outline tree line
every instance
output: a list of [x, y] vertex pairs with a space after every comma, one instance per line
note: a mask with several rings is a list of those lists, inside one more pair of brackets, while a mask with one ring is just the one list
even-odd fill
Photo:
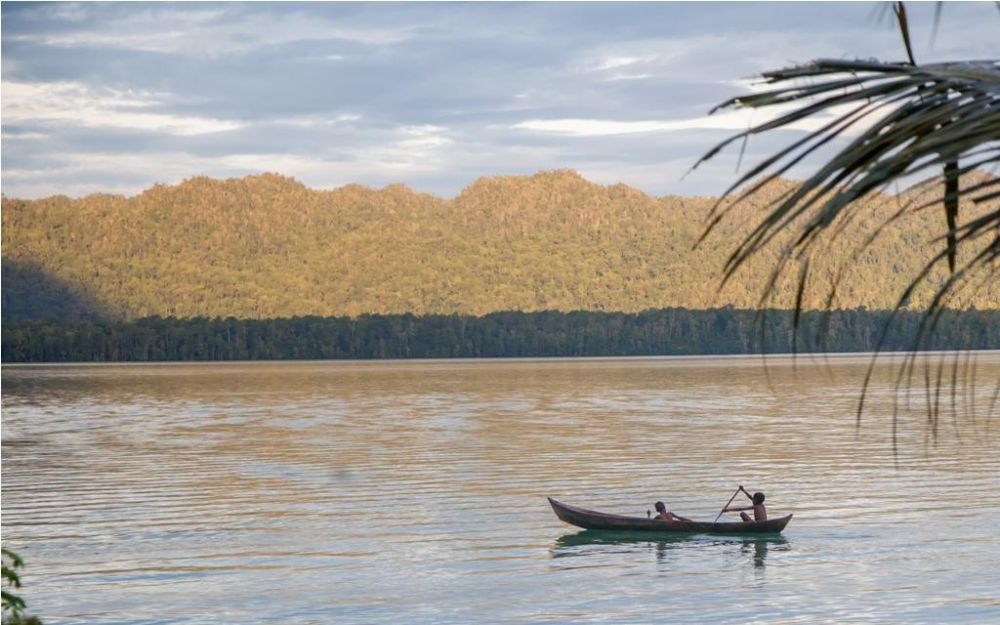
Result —
[[[774, 310], [759, 311], [727, 308], [704, 310], [669, 308], [634, 313], [572, 312], [498, 312], [481, 316], [459, 315], [363, 315], [356, 317], [301, 317], [266, 319], [149, 317], [131, 321], [93, 321], [71, 322], [40, 321], [4, 323], [2, 334], [2, 360], [7, 363], [70, 362], [126, 362], [331, 359], [632, 356], [718, 354], [785, 353], [795, 351], [861, 352], [875, 350], [885, 327], [884, 351], [912, 350], [921, 320], [920, 313], [904, 311], [891, 318], [891, 312], [861, 309], [802, 313], [797, 329], [792, 311]], [[919, 349], [1000, 349], [1000, 311], [945, 311], [934, 331], [921, 342]]]

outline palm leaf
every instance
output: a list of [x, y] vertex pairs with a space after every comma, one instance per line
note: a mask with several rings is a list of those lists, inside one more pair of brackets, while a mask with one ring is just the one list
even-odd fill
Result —
[[[912, 375], [917, 353], [950, 303], [964, 290], [995, 288], [996, 263], [1000, 258], [1000, 207], [992, 206], [1000, 196], [1000, 178], [990, 177], [962, 188], [961, 178], [976, 169], [1000, 164], [1000, 61], [972, 61], [927, 65], [826, 59], [763, 74], [764, 91], [730, 99], [713, 109], [782, 107], [775, 117], [731, 136], [708, 151], [693, 167], [712, 158], [736, 141], [812, 119], [817, 128], [739, 176], [711, 210], [700, 244], [735, 208], [833, 140], [848, 140], [846, 145], [795, 188], [782, 193], [729, 256], [724, 268], [723, 285], [752, 257], [773, 244], [780, 235], [791, 233], [790, 242], [782, 246], [760, 300], [762, 312], [794, 260], [800, 262], [793, 329], [797, 333], [810, 260], [823, 233], [833, 241], [861, 209], [858, 200], [899, 180], [940, 172], [931, 184], [941, 184], [943, 191], [932, 201], [907, 205], [876, 226], [853, 256], [870, 246], [886, 227], [904, 214], [943, 204], [945, 235], [936, 240], [941, 250], [931, 251], [923, 268], [901, 294], [877, 343], [876, 353], [881, 349], [890, 323], [939, 264], [946, 263], [951, 276], [936, 287], [913, 342], [912, 360], [904, 366], [899, 375]], [[964, 224], [959, 222], [959, 204], [964, 197], [988, 210]], [[830, 311], [845, 271], [840, 267], [825, 299]], [[960, 264], [960, 248], [973, 247], [972, 259]], [[816, 116], [826, 114], [833, 120], [821, 124]], [[864, 390], [858, 409], [859, 419], [864, 403]]]

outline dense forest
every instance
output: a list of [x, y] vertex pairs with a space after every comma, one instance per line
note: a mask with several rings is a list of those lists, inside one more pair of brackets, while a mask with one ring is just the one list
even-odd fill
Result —
[[[453, 315], [364, 315], [357, 317], [304, 317], [264, 320], [154, 317], [131, 321], [5, 323], [2, 340], [3, 362], [254, 360], [269, 359], [333, 359], [489, 357], [549, 357], [706, 354], [744, 354], [761, 352], [821, 351], [846, 352], [873, 350], [889, 317], [889, 312], [861, 310], [804, 313], [794, 346], [791, 311], [765, 311], [762, 335], [755, 311], [725, 308], [714, 310], [661, 309], [638, 313], [562, 312], [498, 312], [483, 316]], [[926, 348], [1000, 349], [1000, 311], [946, 312]], [[888, 350], [909, 350], [922, 316], [917, 312], [904, 312], [890, 325], [884, 346]]]
[[[522, 177], [480, 178], [453, 199], [436, 198], [395, 184], [379, 190], [353, 185], [327, 191], [311, 190], [289, 178], [271, 174], [226, 180], [194, 178], [175, 186], [158, 185], [134, 197], [96, 194], [75, 200], [62, 196], [30, 201], [2, 198], [3, 312], [4, 322], [56, 319], [84, 322], [135, 320], [147, 317], [273, 319], [299, 316], [354, 317], [361, 315], [484, 315], [498, 311], [609, 311], [634, 313], [655, 308], [754, 308], [775, 261], [772, 251], [759, 256], [719, 291], [721, 268], [737, 242], [762, 215], [767, 204], [793, 184], [778, 180], [748, 202], [701, 245], [694, 247], [715, 200], [703, 197], [652, 197], [624, 185], [598, 186], [567, 170]], [[919, 250], [942, 235], [938, 206], [891, 221], [873, 246], [865, 247], [868, 223], [877, 223], [904, 205], [940, 195], [938, 188], [867, 197], [855, 221], [839, 225], [843, 234], [830, 244], [825, 265], [810, 268], [816, 287], [803, 295], [805, 309], [824, 309], [826, 288], [841, 271], [844, 277], [832, 308], [889, 309], [921, 265]], [[957, 302], [959, 308], [999, 309], [1000, 290], [985, 288], [973, 300]], [[945, 275], [936, 273], [910, 300], [914, 307], [922, 306]], [[778, 299], [767, 305], [789, 309], [796, 298], [793, 283], [781, 283]], [[962, 206], [959, 215], [962, 222], [990, 207]]]

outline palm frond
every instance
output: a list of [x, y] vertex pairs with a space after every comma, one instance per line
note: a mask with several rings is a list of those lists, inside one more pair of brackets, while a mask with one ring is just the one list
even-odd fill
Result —
[[[695, 166], [713, 157], [725, 146], [743, 137], [781, 128], [838, 106], [855, 104], [853, 108], [745, 173], [724, 194], [715, 208], [703, 235], [707, 236], [732, 208], [799, 163], [819, 147], [846, 134], [864, 120], [872, 124], [795, 190], [787, 194], [734, 251], [726, 266], [726, 278], [794, 221], [809, 215], [794, 247], [809, 245], [813, 234], [826, 228], [855, 201], [897, 179], [911, 176], [933, 167], [947, 167], [946, 220], [953, 231], [959, 199], [975, 191], [982, 193], [973, 200], [990, 201], [1000, 186], [1000, 179], [993, 179], [962, 190], [957, 181], [969, 167], [958, 168], [958, 161], [974, 157], [975, 168], [1000, 162], [1000, 62], [986, 61], [916, 66], [865, 61], [820, 60], [811, 64], [763, 74], [766, 84], [796, 83], [791, 86], [734, 98], [717, 107], [765, 107], [805, 100], [805, 105], [730, 137], [709, 151]], [[723, 211], [722, 203], [735, 189], [764, 174]], [[802, 78], [824, 78], [820, 83], [802, 86], [796, 82]], [[874, 120], [885, 106], [895, 109]], [[848, 80], [838, 77], [846, 73], [853, 75]]]
[[[902, 180], [937, 173], [935, 179], [921, 183], [920, 192], [938, 184], [940, 191], [934, 199], [917, 202], [912, 199], [889, 217], [874, 225], [853, 258], [868, 248], [889, 225], [907, 213], [943, 205], [943, 235], [932, 241], [941, 248], [930, 250], [923, 268], [901, 294], [875, 347], [878, 353], [886, 337], [885, 331], [921, 285], [928, 284], [934, 289], [913, 342], [912, 360], [902, 368], [911, 377], [916, 366], [916, 354], [961, 290], [994, 288], [1000, 248], [1000, 177], [978, 177], [963, 188], [961, 180], [974, 170], [1000, 164], [1000, 61], [970, 61], [924, 65], [827, 59], [763, 74], [764, 91], [729, 99], [713, 109], [746, 108], [778, 109], [773, 118], [737, 133], [710, 149], [693, 167], [714, 157], [735, 141], [784, 128], [813, 128], [807, 134], [753, 167], [734, 182], [712, 208], [699, 244], [739, 205], [837, 139], [848, 143], [796, 187], [784, 191], [771, 203], [767, 213], [734, 249], [724, 266], [723, 283], [728, 282], [749, 259], [788, 234], [762, 291], [761, 311], [775, 294], [780, 278], [796, 261], [800, 267], [794, 305], [796, 322], [803, 306], [810, 261], [823, 234], [831, 243], [863, 209], [858, 200]], [[960, 200], [966, 199], [987, 210], [962, 223], [959, 218]], [[841, 265], [827, 293], [826, 308], [830, 311], [846, 269]], [[944, 262], [950, 275], [936, 286], [930, 283], [931, 272]], [[964, 262], [959, 250], [973, 249]], [[858, 408], [858, 419], [864, 404], [864, 389]], [[863, 385], [869, 386], [870, 369]]]

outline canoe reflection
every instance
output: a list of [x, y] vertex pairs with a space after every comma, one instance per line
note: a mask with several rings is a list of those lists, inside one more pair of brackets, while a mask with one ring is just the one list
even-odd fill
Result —
[[705, 535], [653, 535], [641, 532], [620, 532], [596, 530], [583, 531], [564, 535], [557, 539], [551, 550], [553, 558], [589, 556], [626, 551], [646, 552], [654, 548], [658, 560], [668, 559], [671, 551], [677, 549], [700, 548], [713, 549], [731, 547], [738, 550], [740, 554], [750, 556], [754, 568], [764, 568], [769, 549], [788, 550], [789, 541], [780, 535], [725, 537]]
[[769, 539], [765, 538], [747, 539], [742, 540], [741, 553], [752, 553], [753, 563], [755, 568], [763, 568], [768, 554], [769, 547], [776, 545], [787, 545], [787, 540], [780, 537]]

